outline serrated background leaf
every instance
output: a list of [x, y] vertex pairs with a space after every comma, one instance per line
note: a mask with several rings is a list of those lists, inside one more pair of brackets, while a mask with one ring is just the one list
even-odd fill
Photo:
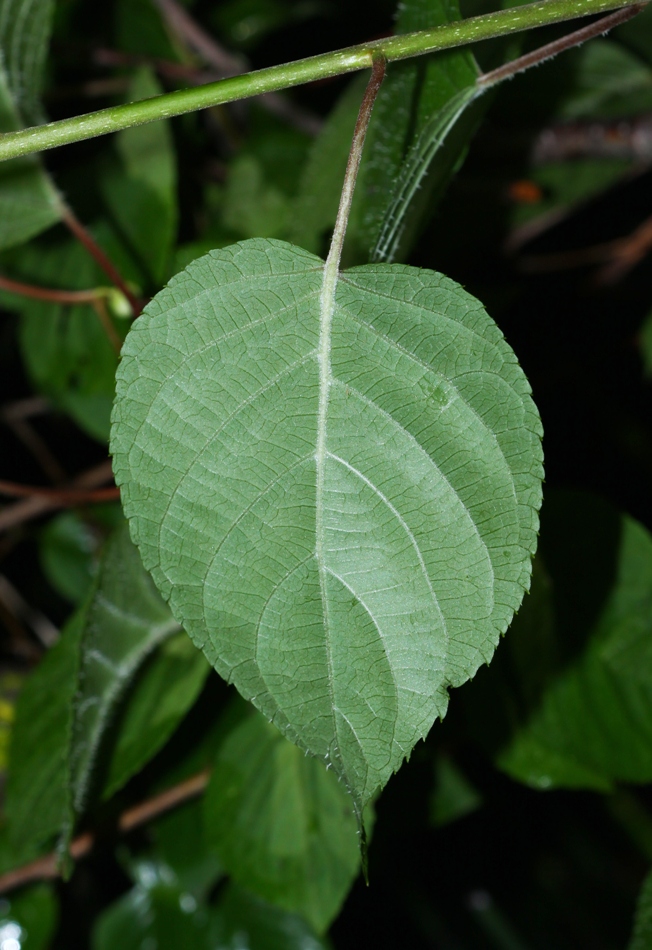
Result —
[[535, 546], [541, 475], [540, 425], [527, 383], [510, 348], [477, 301], [441, 275], [399, 266], [378, 265], [349, 271], [339, 279], [331, 335], [321, 318], [320, 295], [324, 269], [321, 260], [280, 241], [252, 240], [197, 260], [151, 302], [128, 336], [118, 374], [112, 437], [114, 469], [133, 537], [172, 611], [217, 669], [292, 740], [333, 765], [361, 807], [386, 780], [446, 707], [448, 686], [465, 682], [491, 655], [529, 583], [530, 558]]
[[290, 743], [260, 715], [254, 714], [234, 730], [220, 749], [205, 798], [204, 819], [207, 836], [227, 871], [237, 883], [283, 909], [300, 914], [321, 934], [336, 916], [358, 870], [360, 862], [356, 821], [349, 796], [334, 774]]
[[99, 744], [118, 700], [144, 660], [159, 645], [179, 629], [142, 566], [138, 552], [131, 542], [125, 525], [117, 530], [106, 544], [94, 591], [84, 613], [84, 635], [81, 643], [79, 663], [79, 683], [74, 702], [72, 736], [70, 750], [70, 786], [74, 807], [79, 812], [84, 806]]

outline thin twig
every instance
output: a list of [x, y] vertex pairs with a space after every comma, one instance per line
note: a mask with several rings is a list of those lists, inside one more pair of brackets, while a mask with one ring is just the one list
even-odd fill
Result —
[[38, 486], [30, 486], [3, 480], [0, 480], [0, 494], [12, 497], [38, 497], [52, 500], [63, 506], [87, 504], [119, 499], [119, 489], [115, 487], [92, 489], [51, 488]]
[[0, 289], [22, 296], [38, 300], [68, 305], [85, 304], [93, 304], [99, 295], [97, 289], [71, 291], [42, 287], [21, 282], [0, 275]]
[[30, 605], [6, 576], [0, 573], [0, 596], [7, 610], [15, 617], [29, 626], [43, 646], [47, 648], [51, 647], [59, 638], [59, 630], [43, 613]]
[[[125, 834], [163, 814], [171, 809], [200, 795], [205, 789], [210, 777], [210, 770], [206, 769], [167, 790], [123, 812], [118, 821], [117, 826], [119, 832]], [[53, 852], [20, 867], [11, 870], [0, 876], [0, 893], [5, 893], [22, 885], [35, 881], [57, 879], [60, 875], [58, 854]], [[73, 839], [69, 849], [70, 856], [76, 861], [84, 857], [93, 849], [95, 841], [95, 833], [87, 832]]]
[[[0, 513], [0, 532], [16, 527], [49, 511], [67, 506], [58, 499], [32, 496], [4, 508]], [[110, 460], [107, 460], [81, 474], [71, 482], [70, 488], [94, 488], [114, 479]]]
[[65, 203], [62, 207], [62, 221], [86, 249], [115, 286], [122, 292], [129, 302], [135, 317], [141, 313], [143, 304], [133, 293], [115, 266], [90, 233], [78, 219], [70, 208]]

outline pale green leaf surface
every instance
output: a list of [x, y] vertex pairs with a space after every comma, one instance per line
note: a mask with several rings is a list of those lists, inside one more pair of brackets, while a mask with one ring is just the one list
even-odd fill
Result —
[[644, 882], [638, 900], [633, 934], [627, 950], [648, 950], [652, 945], [652, 873], [649, 873]]
[[324, 262], [279, 241], [251, 240], [196, 260], [150, 303], [129, 334], [118, 373], [112, 435], [114, 469], [135, 543], [175, 616], [212, 663], [291, 740], [330, 763], [352, 793], [359, 811], [446, 709], [448, 686], [463, 683], [489, 658], [528, 586], [541, 492], [541, 428], [528, 385], [514, 355], [479, 303], [442, 275], [396, 265], [358, 267], [339, 277], [332, 321], [320, 304]]
[[110, 759], [103, 794], [107, 799], [120, 788], [154, 756], [170, 737], [198, 696], [210, 669], [204, 656], [182, 631], [162, 644], [140, 672], [120, 712], [116, 741], [110, 752]]
[[72, 798], [76, 811], [82, 811], [88, 789], [98, 747], [117, 702], [145, 658], [161, 643], [179, 629], [143, 567], [138, 552], [130, 540], [125, 524], [107, 541], [93, 593], [85, 611], [84, 630], [79, 659], [79, 682], [73, 709], [74, 718], [70, 754], [70, 777]]
[[[514, 777], [538, 788], [579, 787], [608, 791], [615, 781], [650, 782], [652, 777], [652, 536], [639, 524], [626, 516], [615, 517], [606, 506], [585, 500], [575, 496], [576, 522], [566, 507], [566, 523], [575, 537], [584, 529], [585, 542], [574, 541], [570, 559], [552, 565], [552, 577], [558, 591], [568, 587], [574, 613], [569, 615], [562, 599], [557, 604], [561, 624], [588, 625], [587, 634], [578, 651], [562, 669], [549, 676], [540, 697], [497, 758], [498, 765]], [[595, 559], [601, 532], [604, 538], [602, 544], [614, 559], [612, 579], [600, 574]], [[588, 524], [600, 526], [591, 537]], [[618, 532], [610, 539], [613, 521]]]
[[350, 798], [334, 774], [288, 741], [259, 715], [255, 713], [235, 729], [225, 742], [217, 757], [205, 799], [204, 820], [207, 836], [227, 871], [236, 882], [285, 910], [301, 914], [319, 932], [323, 932], [335, 917], [359, 869], [360, 861], [356, 822]]
[[[99, 180], [104, 199], [115, 221], [144, 267], [150, 281], [158, 285], [165, 275], [176, 236], [178, 214], [176, 188], [177, 182], [176, 159], [169, 122], [159, 121], [123, 130], [115, 138], [115, 154], [107, 160]], [[127, 99], [133, 101], [154, 97], [163, 91], [151, 70], [143, 67], [135, 76], [130, 86]]]
[[26, 681], [17, 703], [15, 724], [12, 733], [5, 803], [5, 811], [12, 840], [23, 845], [41, 846], [56, 834], [68, 819], [68, 771], [67, 758], [72, 726], [72, 704], [77, 682], [78, 659], [83, 627], [83, 615], [78, 611], [66, 625], [58, 642], [52, 647]]

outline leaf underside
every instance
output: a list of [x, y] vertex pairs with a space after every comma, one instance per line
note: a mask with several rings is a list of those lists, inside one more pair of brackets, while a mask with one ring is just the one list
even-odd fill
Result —
[[446, 710], [448, 687], [462, 684], [489, 658], [528, 586], [538, 523], [542, 469], [540, 421], [525, 378], [504, 338], [476, 300], [442, 275], [395, 264], [354, 268], [338, 278], [333, 313], [322, 299], [323, 260], [281, 241], [255, 239], [200, 257], [158, 294], [129, 333], [118, 374], [112, 433], [114, 468], [134, 541], [173, 613], [218, 671], [295, 743], [331, 764], [361, 808]]

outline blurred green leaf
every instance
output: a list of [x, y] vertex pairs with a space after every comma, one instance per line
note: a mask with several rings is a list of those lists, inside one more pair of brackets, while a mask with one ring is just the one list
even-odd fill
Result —
[[[76, 811], [81, 813], [88, 793], [99, 745], [117, 705], [139, 667], [155, 648], [179, 629], [144, 568], [137, 550], [131, 541], [126, 524], [114, 533], [106, 543], [92, 596], [84, 612], [84, 635], [80, 646], [79, 683], [74, 702], [74, 717], [70, 751], [70, 780], [72, 800]], [[116, 775], [124, 768], [116, 762]], [[133, 715], [138, 716], [140, 711], [137, 704]], [[145, 694], [147, 706], [152, 697]]]
[[[157, 121], [121, 131], [115, 138], [115, 152], [105, 161], [99, 180], [103, 196], [112, 217], [142, 265], [149, 280], [155, 286], [160, 286], [167, 272], [168, 263], [176, 237], [178, 215], [176, 190], [177, 186], [176, 159], [172, 137], [168, 121]], [[143, 67], [136, 74], [131, 84], [127, 98], [132, 101], [154, 97], [163, 91], [151, 70]]]
[[627, 950], [648, 950], [652, 945], [652, 872], [650, 872], [643, 883], [639, 896], [634, 924], [634, 931]]
[[230, 885], [223, 894], [218, 906], [213, 932], [217, 946], [222, 950], [326, 950], [330, 945], [320, 939], [302, 917], [289, 913], [271, 905], [236, 886]]
[[42, 89], [45, 65], [52, 27], [54, 0], [0, 0], [0, 46], [8, 90], [15, 105], [19, 117], [24, 125], [36, 125], [44, 121], [40, 100]]
[[210, 917], [207, 908], [199, 904], [193, 896], [181, 888], [173, 872], [165, 865], [155, 861], [139, 861], [133, 867], [137, 881], [136, 886], [102, 913], [97, 920], [91, 943], [93, 950], [142, 950], [147, 947], [156, 950], [217, 950], [209, 937]]
[[174, 872], [181, 887], [200, 901], [206, 899], [210, 890], [224, 873], [221, 863], [213, 850], [209, 847], [203, 821], [203, 801], [195, 800], [186, 803], [162, 816], [150, 825], [150, 831], [156, 843], [157, 851], [161, 858]]
[[[374, 106], [347, 231], [345, 266], [366, 261], [374, 250], [395, 200], [394, 187], [404, 160], [426, 126], [450, 101], [475, 83], [479, 71], [469, 50], [450, 50], [425, 59], [391, 64]], [[366, 77], [359, 77], [350, 84], [313, 145], [302, 178], [290, 231], [293, 242], [315, 253], [324, 253], [325, 240], [334, 224], [348, 152]], [[475, 111], [461, 106], [457, 117], [466, 116], [455, 131], [436, 152], [427, 177], [422, 180], [419, 200], [404, 207], [399, 223], [401, 238], [395, 249], [397, 256], [404, 259], [425, 215], [438, 199], [461, 160], [478, 120]], [[457, 0], [408, 0], [400, 4], [395, 33], [403, 33], [431, 28], [460, 18]]]
[[[100, 441], [107, 441], [118, 358], [96, 311], [90, 304], [66, 305], [4, 294], [7, 308], [21, 312], [19, 335], [22, 357], [35, 386], [59, 408], [70, 415], [83, 430]], [[56, 244], [32, 245], [10, 252], [6, 259], [8, 268], [16, 278], [43, 287], [66, 290], [88, 290], [105, 282], [96, 265], [84, 247], [73, 239], [66, 239]], [[116, 324], [116, 332], [126, 333], [127, 327]]]
[[228, 872], [236, 882], [285, 910], [301, 914], [319, 932], [323, 932], [336, 915], [360, 867], [356, 822], [348, 795], [333, 773], [290, 743], [259, 714], [253, 714], [227, 738], [218, 754], [205, 800], [206, 833]]
[[644, 375], [648, 380], [652, 378], [652, 312], [646, 318], [641, 328], [639, 339], [640, 352], [643, 364]]
[[482, 798], [480, 794], [454, 762], [446, 755], [440, 754], [435, 761], [435, 785], [430, 797], [430, 821], [436, 828], [450, 823], [478, 809], [482, 803]]
[[120, 788], [154, 756], [170, 737], [195, 701], [211, 669], [202, 652], [195, 647], [182, 630], [166, 642], [148, 659], [139, 672], [122, 706], [116, 725], [117, 736], [111, 751], [103, 794], [107, 799]]
[[243, 155], [232, 163], [223, 197], [222, 218], [224, 226], [240, 237], [280, 237], [286, 232], [289, 210], [289, 200], [277, 187], [266, 182], [262, 165], [253, 155]]
[[[568, 53], [569, 61], [563, 67], [572, 71], [574, 81], [565, 83], [565, 90], [557, 111], [557, 117], [563, 120], [620, 117], [637, 114], [652, 109], [652, 69], [638, 57], [610, 39], [597, 39]], [[554, 62], [549, 65], [554, 69]]]
[[63, 629], [59, 640], [48, 652], [27, 679], [18, 699], [16, 710], [16, 720], [12, 732], [5, 804], [8, 833], [11, 841], [26, 847], [45, 845], [68, 820], [68, 750], [72, 725], [72, 703], [77, 684], [80, 645], [84, 627], [83, 613], [77, 612]]
[[94, 557], [99, 547], [100, 539], [87, 522], [75, 512], [67, 511], [56, 516], [49, 521], [40, 534], [39, 543], [39, 551], [41, 566], [49, 582], [60, 595], [74, 603], [79, 603], [87, 595], [96, 571], [96, 561]]
[[117, 0], [115, 7], [115, 39], [117, 47], [127, 53], [140, 54], [165, 60], [182, 61], [187, 58], [180, 44], [168, 29], [159, 9], [149, 0]]
[[548, 527], [543, 516], [542, 549], [553, 583], [559, 642], [570, 652], [544, 685], [540, 699], [517, 726], [510, 740], [498, 756], [496, 763], [513, 777], [538, 788], [579, 787], [608, 791], [615, 781], [644, 782], [652, 781], [652, 537], [638, 522], [587, 496], [566, 495], [548, 502]]
[[58, 917], [57, 903], [51, 885], [38, 884], [0, 898], [0, 950], [46, 950], [50, 947]]

